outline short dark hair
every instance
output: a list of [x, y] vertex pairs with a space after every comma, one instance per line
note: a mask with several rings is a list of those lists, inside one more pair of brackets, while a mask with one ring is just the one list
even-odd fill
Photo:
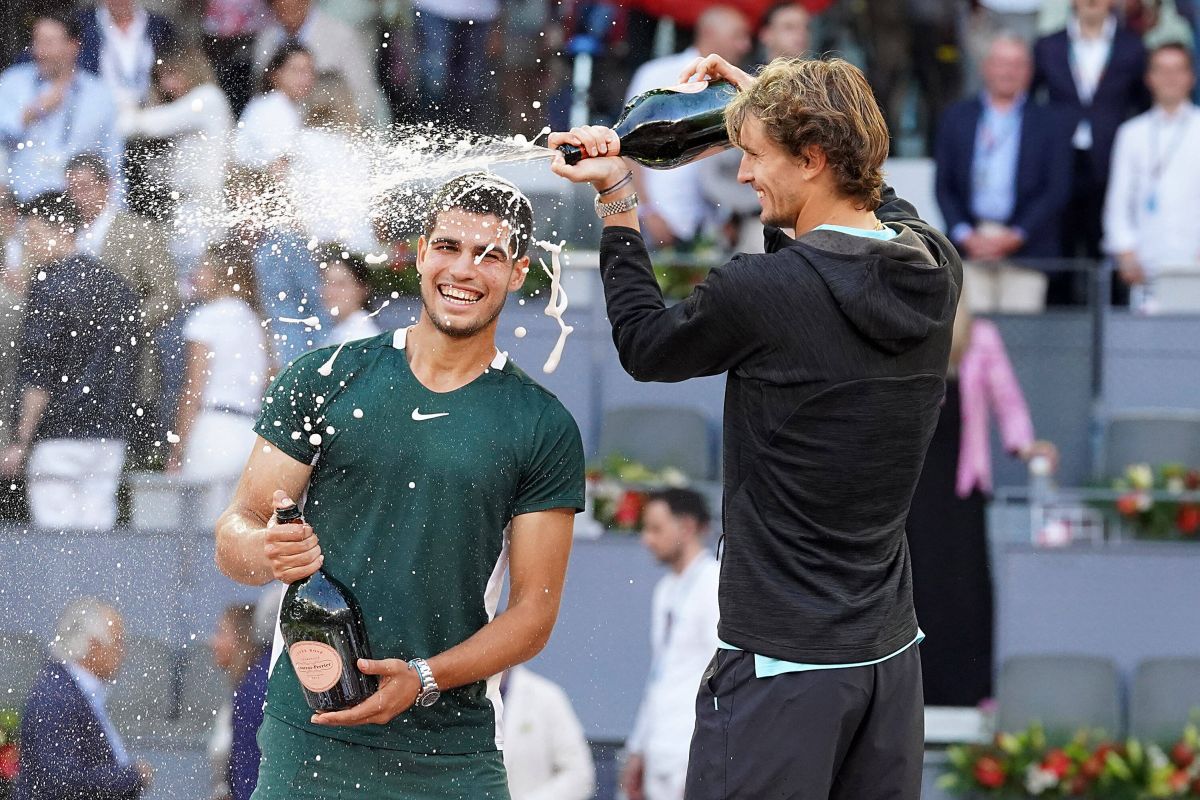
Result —
[[1189, 67], [1194, 70], [1195, 67], [1193, 51], [1184, 43], [1179, 41], [1167, 41], [1152, 48], [1147, 55], [1146, 65], [1148, 70], [1155, 57], [1160, 53], [1171, 51], [1181, 53], [1185, 58]]
[[82, 38], [82, 28], [78, 17], [73, 13], [63, 10], [54, 9], [39, 12], [34, 16], [30, 28], [30, 33], [32, 37], [32, 30], [40, 21], [50, 21], [61, 25], [65, 30], [69, 38], [78, 43]]
[[330, 242], [318, 246], [315, 252], [318, 261], [321, 265], [325, 265], [337, 262], [342, 264], [349, 271], [356, 282], [363, 287], [370, 287], [371, 268], [366, 264], [364, 256], [351, 250], [345, 245], [335, 242]]
[[810, 16], [807, 10], [799, 0], [781, 0], [781, 2], [777, 2], [770, 6], [761, 19], [759, 26], [759, 31], [764, 30], [772, 25], [778, 15], [784, 11], [795, 8]]
[[490, 173], [472, 172], [451, 179], [436, 192], [431, 201], [425, 223], [425, 236], [430, 236], [436, 226], [438, 215], [443, 212], [456, 209], [478, 214], [494, 216], [508, 225], [511, 232], [511, 255], [514, 260], [523, 257], [529, 248], [533, 233], [533, 213], [530, 201], [515, 185]]
[[22, 216], [29, 217], [38, 217], [66, 232], [73, 233], [81, 227], [83, 223], [82, 217], [78, 208], [74, 201], [66, 194], [58, 191], [51, 191], [40, 194], [21, 204], [20, 208]]
[[658, 501], [665, 503], [673, 516], [691, 518], [697, 523], [697, 527], [701, 529], [706, 528], [711, 519], [707, 501], [701, 494], [693, 490], [685, 488], [668, 488], [651, 492], [647, 497], [646, 503]]
[[94, 152], [81, 152], [71, 157], [66, 163], [65, 172], [77, 169], [88, 169], [96, 179], [104, 183], [109, 183], [112, 178], [107, 162], [102, 156]]

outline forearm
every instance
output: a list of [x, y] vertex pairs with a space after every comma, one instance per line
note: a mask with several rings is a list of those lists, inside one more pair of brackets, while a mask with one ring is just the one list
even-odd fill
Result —
[[487, 679], [536, 656], [548, 641], [557, 617], [559, 603], [556, 595], [552, 600], [540, 598], [511, 606], [465, 641], [427, 660], [441, 690], [451, 689]]
[[15, 443], [25, 447], [30, 446], [49, 402], [49, 393], [44, 389], [33, 386], [26, 386], [22, 392], [20, 413], [17, 426]]
[[264, 585], [274, 578], [272, 567], [266, 555], [265, 546], [267, 520], [256, 511], [234, 504], [218, 520], [216, 526], [216, 563], [224, 575], [239, 583], [257, 586]]

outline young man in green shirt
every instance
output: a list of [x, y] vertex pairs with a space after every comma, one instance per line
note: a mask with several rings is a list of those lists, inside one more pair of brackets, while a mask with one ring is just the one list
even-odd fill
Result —
[[[520, 287], [529, 263], [533, 209], [517, 188], [492, 176], [474, 173], [451, 180], [437, 195], [417, 252], [423, 312], [411, 328], [304, 354], [271, 385], [256, 430], [260, 438], [230, 507], [217, 523], [217, 562], [226, 575], [242, 583], [294, 582], [324, 567], [353, 591], [363, 611], [375, 659], [359, 661], [360, 671], [380, 676], [380, 691], [353, 709], [316, 715], [306, 706], [294, 670], [277, 642], [259, 742], [263, 754], [255, 800], [289, 797], [440, 798], [508, 798], [501, 753], [499, 674], [532, 657], [545, 645], [556, 619], [572, 537], [573, 515], [583, 507], [583, 451], [576, 423], [558, 400], [512, 364], [495, 346], [495, 328], [507, 294]], [[272, 511], [304, 496], [305, 525], [276, 525]], [[510, 570], [509, 603], [504, 613], [494, 617], [506, 563]]]

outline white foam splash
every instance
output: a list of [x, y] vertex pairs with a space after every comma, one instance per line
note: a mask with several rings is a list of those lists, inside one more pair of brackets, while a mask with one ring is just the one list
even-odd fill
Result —
[[561, 284], [562, 272], [560, 257], [565, 241], [555, 244], [539, 240], [534, 243], [551, 254], [551, 267], [547, 267], [543, 260], [539, 259], [539, 263], [551, 280], [551, 284], [548, 302], [544, 313], [556, 320], [560, 328], [558, 339], [542, 368], [545, 373], [553, 373], [559, 364], [568, 336], [575, 329], [564, 321], [563, 316], [570, 302]]

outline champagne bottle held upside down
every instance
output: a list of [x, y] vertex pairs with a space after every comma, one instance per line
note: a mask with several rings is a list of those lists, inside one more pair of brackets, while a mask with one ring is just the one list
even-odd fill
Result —
[[[379, 690], [377, 676], [362, 674], [357, 667], [358, 658], [372, 659], [372, 655], [360, 606], [349, 589], [320, 567], [315, 573], [288, 586], [280, 610], [280, 627], [290, 659], [308, 705], [316, 712], [338, 711], [357, 705]], [[304, 522], [300, 511], [295, 504], [276, 511], [277, 521], [281, 524]]]

